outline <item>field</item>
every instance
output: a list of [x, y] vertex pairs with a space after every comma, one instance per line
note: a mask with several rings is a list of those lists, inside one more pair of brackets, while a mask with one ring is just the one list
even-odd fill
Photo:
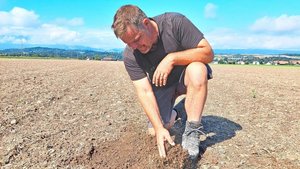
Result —
[[179, 135], [181, 127], [179, 121], [172, 131], [177, 144], [173, 147], [167, 146], [168, 155], [166, 159], [159, 158], [154, 139], [146, 134], [146, 118], [137, 100], [133, 86], [125, 70], [122, 62], [88, 61], [70, 60], [26, 60], [0, 59], [0, 167], [4, 169], [17, 168], [128, 168], [201, 168], [206, 169], [231, 168], [287, 168], [294, 169], [300, 167], [300, 67], [213, 65], [214, 77], [209, 83], [209, 92], [202, 120], [207, 137], [202, 139], [201, 145], [202, 157], [192, 162], [186, 159], [186, 152], [181, 149]]

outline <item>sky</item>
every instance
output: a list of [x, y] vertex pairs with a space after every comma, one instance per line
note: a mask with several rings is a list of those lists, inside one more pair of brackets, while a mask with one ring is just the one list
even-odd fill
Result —
[[193, 0], [146, 0], [142, 1], [134, 0], [29, 0], [0, 0], [0, 45], [10, 44], [42, 46], [53, 45], [82, 46], [105, 49], [122, 48], [126, 45], [114, 36], [111, 26], [115, 12], [121, 6], [127, 4], [133, 4], [138, 6], [150, 17], [156, 16], [165, 12], [177, 12], [181, 13], [191, 20], [199, 29], [210, 43], [214, 49], [273, 49], [300, 50], [300, 0]]

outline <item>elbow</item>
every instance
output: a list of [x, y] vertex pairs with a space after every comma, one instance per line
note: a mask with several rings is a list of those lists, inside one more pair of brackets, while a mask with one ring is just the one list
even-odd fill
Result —
[[212, 48], [208, 41], [206, 39], [202, 39], [199, 43], [198, 46], [201, 50], [203, 52], [201, 52], [203, 55], [204, 56], [203, 63], [207, 64], [212, 62], [214, 58], [214, 53]]
[[[152, 93], [153, 93], [151, 85], [149, 83], [144, 84], [146, 83], [142, 83], [138, 85], [136, 84], [135, 83], [135, 87], [137, 94], [140, 98], [144, 98], [148, 95]], [[148, 82], [148, 80], [146, 81]]]
[[208, 53], [208, 63], [211, 63], [214, 59], [214, 52], [211, 48], [210, 51]]
[[214, 58], [214, 54], [213, 50], [209, 47], [207, 47], [204, 54], [205, 56], [205, 62], [204, 60], [205, 64], [211, 63], [212, 62]]

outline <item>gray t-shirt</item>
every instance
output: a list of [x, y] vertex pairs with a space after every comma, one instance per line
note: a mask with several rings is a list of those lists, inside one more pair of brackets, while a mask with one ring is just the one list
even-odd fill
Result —
[[[133, 81], [141, 79], [148, 76], [149, 80], [151, 81], [153, 77], [154, 72], [156, 68], [162, 59], [169, 53], [186, 50], [186, 49], [195, 48], [203, 37], [203, 35], [186, 17], [178, 13], [165, 13], [150, 19], [154, 20], [158, 24], [159, 34], [158, 42], [154, 45], [153, 49], [146, 54], [143, 54], [137, 50], [132, 50], [130, 47], [126, 46], [123, 54], [125, 67], [130, 77]], [[186, 66], [174, 66], [173, 70], [168, 77], [167, 83], [165, 87], [178, 83], [181, 74], [185, 67]]]

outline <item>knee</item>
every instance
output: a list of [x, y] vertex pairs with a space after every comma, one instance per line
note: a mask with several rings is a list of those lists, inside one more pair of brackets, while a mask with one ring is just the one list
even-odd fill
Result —
[[186, 69], [185, 78], [185, 83], [187, 87], [200, 88], [207, 85], [208, 80], [207, 77], [207, 69], [206, 65], [200, 62], [194, 62], [190, 64], [189, 64]]

